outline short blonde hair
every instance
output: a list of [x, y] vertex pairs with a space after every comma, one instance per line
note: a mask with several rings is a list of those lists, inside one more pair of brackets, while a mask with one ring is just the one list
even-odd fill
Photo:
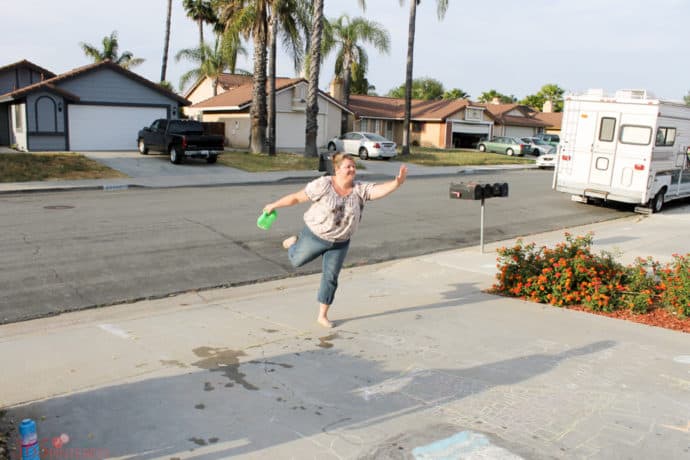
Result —
[[351, 155], [346, 153], [340, 152], [338, 152], [332, 156], [332, 161], [335, 169], [339, 168], [343, 161], [348, 160], [355, 162], [354, 157]]

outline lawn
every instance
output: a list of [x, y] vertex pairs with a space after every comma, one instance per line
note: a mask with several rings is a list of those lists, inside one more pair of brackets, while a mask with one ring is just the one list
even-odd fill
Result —
[[18, 182], [52, 180], [71, 180], [90, 179], [119, 178], [128, 176], [77, 153], [2, 153], [0, 157], [0, 182]]
[[[77, 153], [0, 153], [0, 182], [18, 182], [52, 180], [68, 180], [118, 178], [127, 176], [119, 172]], [[531, 164], [535, 161], [529, 158], [509, 157], [505, 155], [479, 152], [475, 150], [463, 150], [457, 149], [447, 150], [413, 147], [410, 156], [398, 156], [394, 161], [430, 166], [461, 166], [515, 164]], [[217, 163], [250, 172], [304, 170], [318, 170], [318, 158], [309, 158], [297, 153], [279, 152], [274, 158], [264, 154], [254, 154], [246, 152], [227, 151], [218, 157]], [[366, 170], [366, 162], [359, 162], [358, 169]]]

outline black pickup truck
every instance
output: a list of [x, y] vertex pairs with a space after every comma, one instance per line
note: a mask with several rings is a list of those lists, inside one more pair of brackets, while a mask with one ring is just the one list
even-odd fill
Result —
[[149, 126], [139, 131], [137, 138], [138, 149], [140, 153], [146, 155], [150, 150], [168, 154], [172, 163], [179, 164], [186, 158], [204, 158], [209, 163], [215, 163], [219, 154], [224, 150], [224, 135], [204, 134], [204, 127], [202, 123], [196, 120], [178, 119], [157, 119]]

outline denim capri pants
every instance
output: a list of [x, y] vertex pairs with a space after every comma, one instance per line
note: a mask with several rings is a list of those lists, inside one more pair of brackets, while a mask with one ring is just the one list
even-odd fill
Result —
[[295, 268], [300, 267], [322, 255], [322, 274], [317, 299], [320, 304], [331, 305], [333, 301], [338, 284], [338, 278], [349, 248], [349, 240], [342, 242], [331, 242], [317, 237], [306, 225], [300, 233], [297, 242], [290, 247], [288, 251], [288, 256], [291, 263]]

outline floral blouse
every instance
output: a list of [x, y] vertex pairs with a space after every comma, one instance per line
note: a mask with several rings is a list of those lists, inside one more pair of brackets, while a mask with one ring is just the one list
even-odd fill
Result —
[[304, 215], [305, 224], [315, 235], [325, 240], [333, 242], [341, 242], [349, 240], [356, 230], [361, 220], [365, 201], [370, 200], [370, 193], [375, 184], [355, 181], [352, 192], [347, 196], [341, 196], [336, 192], [330, 176], [323, 176], [308, 183], [304, 190], [306, 194], [313, 203]]

